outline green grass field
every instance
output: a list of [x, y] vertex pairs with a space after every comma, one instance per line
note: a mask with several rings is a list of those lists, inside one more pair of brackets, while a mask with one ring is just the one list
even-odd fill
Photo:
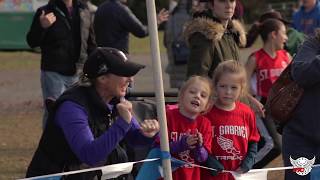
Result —
[[[129, 45], [129, 49], [130, 53], [135, 54], [139, 54], [150, 53], [150, 38], [149, 36], [144, 38], [138, 38], [131, 35], [130, 38]], [[163, 45], [163, 35], [164, 35], [163, 31], [159, 31], [158, 33], [158, 37], [159, 41], [160, 52], [165, 52], [165, 48]]]

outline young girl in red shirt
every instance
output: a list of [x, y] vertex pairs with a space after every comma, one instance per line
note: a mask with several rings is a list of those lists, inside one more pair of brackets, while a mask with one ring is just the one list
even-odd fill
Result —
[[251, 54], [247, 62], [246, 67], [248, 77], [251, 77], [255, 72], [256, 74], [257, 82], [256, 87], [257, 91], [257, 95], [261, 97], [265, 103], [265, 101], [268, 95], [268, 92], [275, 80], [279, 77], [281, 73], [287, 66], [291, 62], [291, 57], [289, 53], [285, 49], [284, 51], [284, 46], [288, 38], [286, 34], [286, 28], [283, 22], [277, 19], [268, 19], [260, 24], [256, 24], [257, 27], [251, 29], [256, 29], [256, 33], [260, 34], [263, 41], [263, 47], [256, 51]]
[[[166, 112], [171, 155], [176, 158], [193, 164], [199, 164], [207, 160], [208, 156], [208, 153], [211, 153], [212, 136], [212, 131], [210, 122], [206, 117], [202, 116], [210, 107], [212, 99], [212, 83], [209, 78], [198, 76], [193, 76], [184, 83], [180, 90], [178, 100], [178, 106], [167, 106]], [[178, 180], [200, 180], [200, 168], [190, 165], [186, 165], [173, 172], [173, 179]]]
[[[214, 73], [213, 80], [215, 92], [214, 100], [214, 104], [210, 112], [206, 115], [209, 119], [213, 130], [212, 143], [212, 156], [222, 164], [225, 170], [236, 171], [239, 173], [244, 173], [250, 170], [254, 162], [254, 157], [257, 151], [257, 143], [260, 137], [256, 126], [255, 115], [252, 109], [238, 100], [247, 92], [247, 78], [245, 69], [238, 61], [228, 60], [219, 64]], [[213, 177], [208, 170], [202, 170], [201, 179], [212, 180], [234, 180], [233, 176], [229, 173], [223, 172]]]

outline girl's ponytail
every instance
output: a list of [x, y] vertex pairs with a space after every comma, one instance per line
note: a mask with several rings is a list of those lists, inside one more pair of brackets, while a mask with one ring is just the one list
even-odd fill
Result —
[[248, 32], [247, 35], [247, 43], [245, 47], [247, 48], [251, 47], [253, 43], [254, 43], [258, 36], [260, 32], [261, 23], [259, 22], [255, 22], [251, 27]]

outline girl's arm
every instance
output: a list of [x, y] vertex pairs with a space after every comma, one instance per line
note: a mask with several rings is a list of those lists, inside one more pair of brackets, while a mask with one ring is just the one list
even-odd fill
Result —
[[253, 141], [248, 143], [248, 150], [247, 154], [245, 158], [242, 162], [240, 166], [240, 169], [238, 169], [239, 172], [239, 170], [243, 173], [245, 173], [249, 171], [253, 166], [255, 162], [255, 157], [257, 153], [258, 147], [258, 146], [257, 142], [253, 142]]
[[[250, 106], [257, 111], [258, 114], [263, 117], [265, 116], [264, 112], [264, 108], [263, 104], [262, 104], [255, 98], [250, 94], [252, 94], [252, 90], [250, 85], [249, 94], [247, 96], [250, 103]], [[247, 82], [250, 82], [253, 74], [256, 70], [256, 59], [253, 53], [249, 58], [246, 64], [247, 78], [248, 79]]]
[[211, 122], [205, 118], [204, 121], [201, 122], [202, 126], [201, 131], [200, 133], [197, 129], [196, 135], [198, 139], [197, 144], [195, 148], [191, 150], [191, 153], [193, 157], [196, 161], [201, 163], [205, 162], [208, 158], [208, 154], [211, 153], [211, 149], [213, 133], [212, 131]]
[[214, 157], [216, 156], [210, 155], [209, 155], [207, 159], [204, 163], [205, 166], [216, 170], [217, 171], [211, 170], [210, 169], [210, 174], [213, 176], [219, 175], [217, 174], [222, 171], [223, 169], [224, 171], [224, 166]]
[[265, 112], [264, 105], [261, 103], [255, 98], [250, 94], [247, 94], [247, 97], [250, 103], [250, 107], [255, 110], [256, 113], [262, 117], [265, 117], [265, 113], [263, 112]]
[[[245, 67], [247, 72], [247, 79], [248, 79], [247, 81], [248, 83], [251, 82], [251, 78], [256, 69], [256, 59], [253, 53], [248, 59]], [[250, 87], [249, 90], [250, 94], [254, 94], [251, 92], [253, 91], [250, 85], [248, 86]]]

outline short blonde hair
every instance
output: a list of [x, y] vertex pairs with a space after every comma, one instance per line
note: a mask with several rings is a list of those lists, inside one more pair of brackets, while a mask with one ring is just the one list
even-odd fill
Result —
[[206, 104], [206, 108], [203, 113], [207, 112], [209, 109], [211, 104], [210, 101], [212, 101], [213, 97], [213, 86], [212, 81], [209, 77], [194, 75], [190, 77], [189, 78], [189, 79], [183, 83], [179, 91], [178, 98], [178, 103], [180, 106], [181, 99], [183, 95], [190, 85], [196, 82], [201, 82], [205, 84], [209, 87], [209, 100], [207, 106]]
[[227, 73], [236, 74], [238, 74], [238, 76], [241, 86], [241, 93], [239, 98], [244, 97], [246, 96], [248, 92], [247, 87], [247, 75], [246, 71], [244, 67], [240, 62], [233, 60], [227, 60], [220, 63], [215, 70], [213, 76], [213, 85], [215, 89], [216, 87], [218, 82], [221, 78], [221, 76]]

